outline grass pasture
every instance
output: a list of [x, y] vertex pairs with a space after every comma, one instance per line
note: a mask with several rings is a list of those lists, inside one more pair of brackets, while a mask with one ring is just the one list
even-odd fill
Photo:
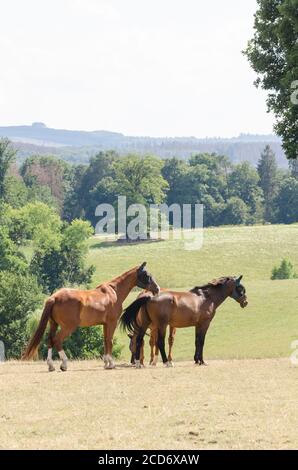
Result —
[[[230, 298], [219, 308], [207, 335], [205, 347], [205, 359], [259, 358], [288, 357], [291, 353], [291, 343], [298, 338], [298, 279], [294, 280], [270, 281], [272, 267], [280, 262], [282, 258], [289, 258], [298, 272], [298, 224], [292, 225], [275, 225], [244, 227], [240, 226], [211, 228], [205, 229], [202, 250], [186, 251], [182, 240], [175, 240], [129, 245], [106, 244], [96, 238], [90, 239], [88, 261], [96, 266], [96, 272], [94, 276], [94, 285], [110, 278], [145, 260], [148, 262], [148, 268], [154, 275], [161, 286], [181, 290], [185, 290], [218, 276], [244, 274], [243, 282], [247, 289], [249, 305], [244, 311]], [[194, 328], [177, 330], [174, 348], [174, 360], [190, 360], [194, 353]], [[129, 354], [126, 336], [117, 330], [118, 341], [123, 345], [123, 358], [128, 360]], [[126, 305], [137, 297], [136, 290], [127, 299]]]
[[0, 449], [132, 449], [293, 449], [298, 447], [298, 416], [297, 401], [298, 367], [294, 367], [288, 359], [264, 359], [260, 360], [237, 360], [211, 361], [208, 367], [198, 367], [189, 362], [179, 362], [174, 369], [165, 369], [160, 363], [156, 368], [148, 367], [139, 371], [120, 363], [115, 370], [105, 371], [100, 363], [93, 361], [72, 362], [67, 373], [58, 372], [48, 373], [44, 362], [26, 363], [13, 362], [0, 365]]

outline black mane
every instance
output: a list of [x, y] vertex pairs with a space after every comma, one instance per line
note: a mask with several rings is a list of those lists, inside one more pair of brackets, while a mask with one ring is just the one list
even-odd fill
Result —
[[211, 288], [216, 288], [220, 287], [225, 284], [228, 280], [235, 279], [231, 276], [227, 276], [229, 277], [223, 277], [216, 279], [213, 280], [206, 284], [199, 286], [195, 286], [189, 291], [197, 295], [201, 295], [203, 294], [208, 297], [210, 287]]

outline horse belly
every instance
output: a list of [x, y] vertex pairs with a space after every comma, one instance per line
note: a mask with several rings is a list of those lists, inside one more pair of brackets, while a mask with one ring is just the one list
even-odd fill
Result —
[[196, 326], [198, 322], [199, 316], [197, 312], [195, 310], [195, 312], [191, 309], [185, 307], [183, 308], [177, 308], [177, 310], [172, 314], [170, 324], [173, 327], [178, 328], [182, 328]]
[[96, 306], [96, 308], [88, 306], [83, 306], [81, 310], [80, 317], [80, 327], [95, 326], [93, 325], [104, 324], [106, 321], [106, 310], [104, 306]]

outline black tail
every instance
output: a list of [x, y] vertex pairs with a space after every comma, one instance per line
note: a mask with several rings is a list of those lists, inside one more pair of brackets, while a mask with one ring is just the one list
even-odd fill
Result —
[[120, 319], [120, 325], [123, 330], [127, 330], [129, 332], [133, 334], [139, 330], [136, 320], [139, 311], [141, 307], [147, 303], [151, 298], [151, 296], [144, 296], [142, 297], [137, 299], [125, 309]]

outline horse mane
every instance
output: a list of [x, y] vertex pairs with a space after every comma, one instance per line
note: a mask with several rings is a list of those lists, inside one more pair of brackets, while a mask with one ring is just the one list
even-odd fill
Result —
[[199, 286], [195, 286], [189, 291], [197, 295], [203, 295], [201, 294], [208, 295], [209, 293], [209, 289], [212, 288], [217, 288], [222, 286], [229, 280], [234, 279], [232, 278], [234, 277], [231, 276], [227, 277], [223, 277], [211, 280], [211, 281], [206, 284]]
[[100, 288], [104, 285], [108, 285], [112, 287], [113, 288], [115, 288], [115, 285], [120, 281], [121, 281], [128, 275], [134, 271], [138, 270], [138, 266], [134, 267], [129, 270], [108, 281], [105, 281], [95, 287], [95, 290]]

